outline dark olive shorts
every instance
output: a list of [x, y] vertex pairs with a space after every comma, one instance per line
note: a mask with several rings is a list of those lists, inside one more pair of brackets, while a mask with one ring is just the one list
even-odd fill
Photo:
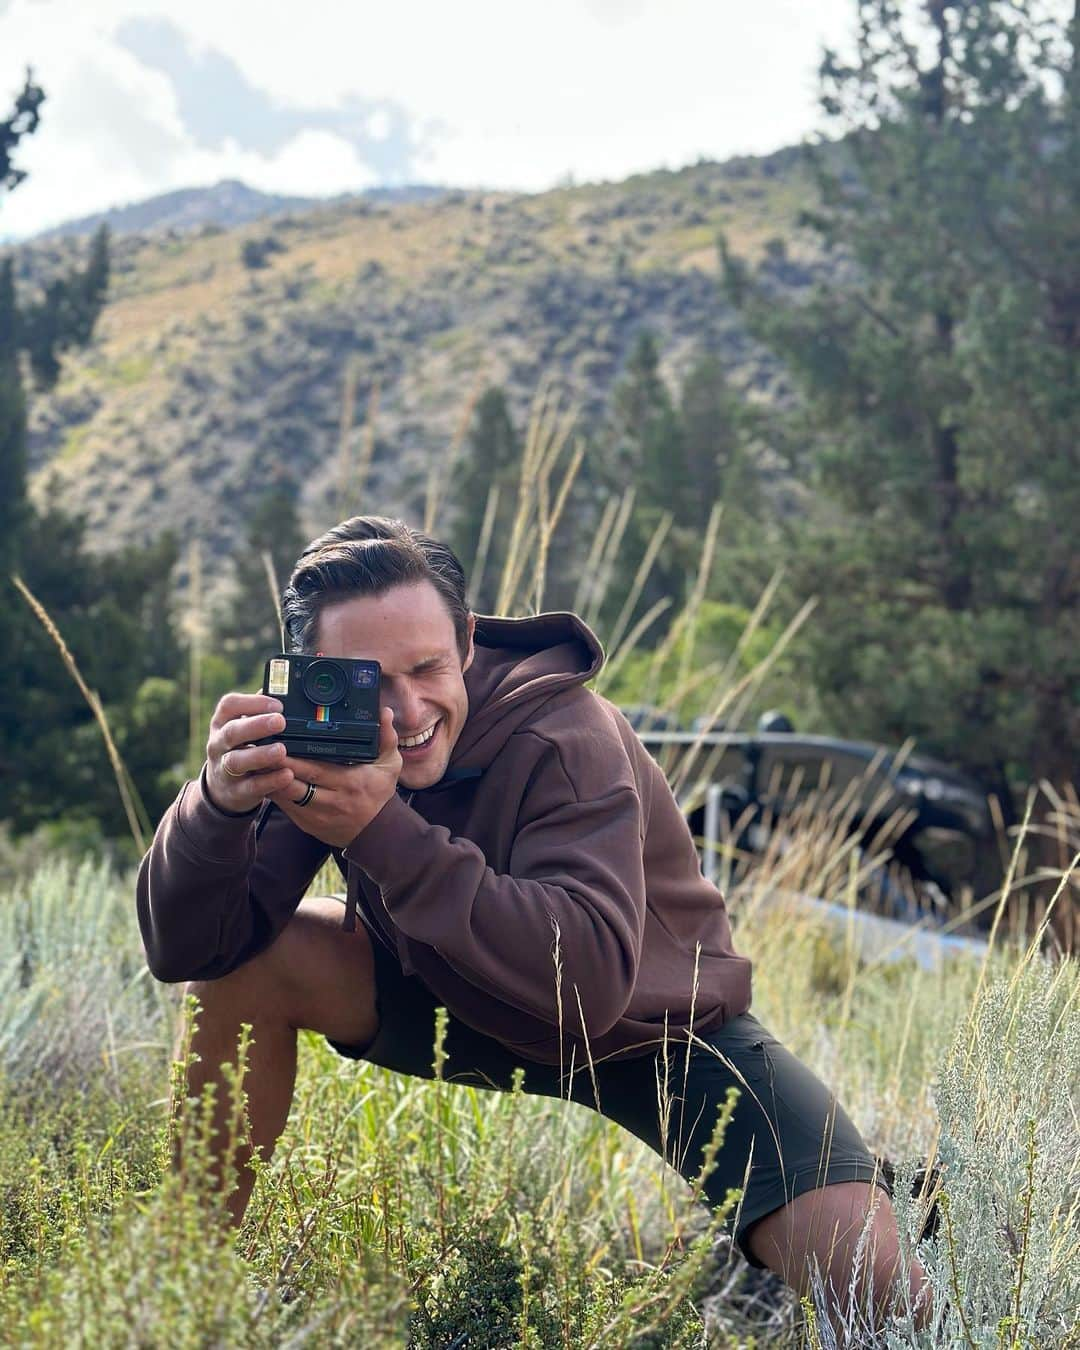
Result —
[[[691, 1046], [686, 1068], [686, 1045], [668, 1044], [666, 1075], [662, 1049], [637, 1058], [595, 1063], [596, 1097], [588, 1066], [575, 1066], [572, 1084], [560, 1084], [558, 1067], [528, 1061], [449, 1015], [445, 1043], [445, 1081], [503, 1091], [511, 1089], [514, 1067], [523, 1068], [525, 1093], [568, 1099], [596, 1109], [644, 1141], [689, 1180], [696, 1178], [730, 1085], [741, 1092], [703, 1196], [711, 1206], [723, 1203], [731, 1187], [745, 1192], [732, 1221], [734, 1239], [750, 1264], [762, 1267], [746, 1246], [751, 1226], [805, 1191], [837, 1182], [863, 1181], [889, 1187], [854, 1125], [827, 1087], [748, 1012], [699, 1037], [705, 1044]], [[419, 1078], [433, 1079], [435, 997], [417, 976], [405, 976], [396, 959], [379, 939], [372, 937], [380, 1028], [373, 1042], [362, 1048], [329, 1042], [338, 1053]], [[666, 1080], [670, 1102], [666, 1143], [662, 1140], [657, 1085]], [[743, 1082], [716, 1052], [726, 1057], [742, 1076]]]

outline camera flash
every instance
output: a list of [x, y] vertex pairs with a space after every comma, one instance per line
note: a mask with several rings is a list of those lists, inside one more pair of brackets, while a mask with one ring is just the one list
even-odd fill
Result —
[[268, 695], [286, 695], [289, 690], [289, 673], [290, 663], [286, 660], [274, 659], [269, 662]]

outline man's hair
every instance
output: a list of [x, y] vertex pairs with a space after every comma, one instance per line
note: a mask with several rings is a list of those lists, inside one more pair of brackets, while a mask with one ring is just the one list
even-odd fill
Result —
[[282, 596], [282, 618], [287, 640], [293, 652], [313, 652], [320, 616], [326, 606], [359, 596], [382, 595], [394, 586], [430, 582], [444, 602], [453, 623], [459, 653], [463, 661], [468, 649], [468, 615], [465, 575], [461, 563], [449, 547], [409, 527], [400, 520], [376, 516], [356, 516], [342, 522], [308, 544], [300, 556]]

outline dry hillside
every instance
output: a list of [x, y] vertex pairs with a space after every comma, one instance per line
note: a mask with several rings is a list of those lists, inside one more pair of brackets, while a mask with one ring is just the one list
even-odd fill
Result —
[[[789, 231], [809, 189], [795, 151], [747, 159], [640, 176], [617, 184], [570, 186], [538, 195], [454, 192], [432, 201], [388, 203], [348, 200], [228, 230], [217, 226], [115, 237], [112, 293], [91, 348], [68, 357], [57, 389], [32, 401], [30, 446], [34, 493], [86, 514], [91, 540], [99, 546], [145, 538], [167, 527], [201, 538], [210, 555], [228, 553], [237, 541], [245, 507], [273, 475], [285, 472], [299, 485], [304, 522], [314, 529], [358, 507], [420, 514], [429, 473], [450, 444], [472, 390], [484, 382], [502, 382], [522, 419], [541, 380], [553, 379], [565, 403], [579, 405], [583, 427], [601, 415], [638, 331], [654, 331], [675, 384], [698, 346], [718, 350], [741, 383], [765, 390], [775, 378], [717, 292], [715, 238], [722, 229], [741, 252], [760, 254], [769, 238]], [[28, 287], [85, 243], [53, 239], [22, 246], [17, 270]], [[370, 404], [376, 403], [374, 463], [361, 501], [354, 473]], [[803, 262], [775, 256], [777, 281], [797, 286], [809, 276]], [[355, 386], [355, 425], [343, 444], [340, 430], [345, 384]], [[262, 256], [262, 267], [244, 263], [244, 245]]]

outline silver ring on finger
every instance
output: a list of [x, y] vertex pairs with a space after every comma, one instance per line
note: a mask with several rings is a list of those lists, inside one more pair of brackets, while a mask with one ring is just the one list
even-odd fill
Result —
[[221, 758], [221, 766], [226, 775], [233, 778], [242, 778], [247, 776], [245, 772], [236, 772], [229, 767], [229, 754], [227, 753]]
[[300, 807], [308, 805], [316, 796], [317, 789], [315, 784], [308, 782], [304, 796], [294, 803]]

